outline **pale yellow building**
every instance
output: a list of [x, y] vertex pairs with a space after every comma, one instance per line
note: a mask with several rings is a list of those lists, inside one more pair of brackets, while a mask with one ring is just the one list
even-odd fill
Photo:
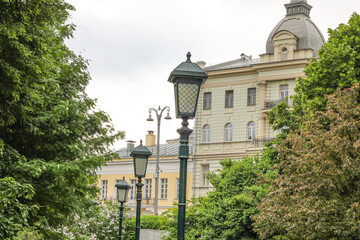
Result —
[[[225, 158], [240, 159], [245, 156], [252, 155], [260, 152], [265, 142], [277, 135], [279, 131], [273, 131], [268, 122], [268, 113], [274, 106], [289, 96], [293, 95], [297, 77], [304, 76], [303, 71], [313, 57], [317, 57], [317, 52], [325, 41], [323, 35], [311, 20], [309, 15], [312, 7], [304, 0], [291, 0], [289, 4], [285, 4], [286, 15], [272, 30], [266, 42], [266, 52], [256, 59], [242, 53], [239, 59], [207, 67], [203, 61], [197, 64], [207, 72], [208, 78], [201, 88], [197, 111], [195, 127], [195, 140], [194, 193], [196, 197], [212, 189], [206, 177], [207, 172], [221, 168], [219, 161]], [[288, 100], [290, 107], [292, 102]]]
[[[134, 175], [134, 169], [133, 160], [130, 156], [131, 151], [136, 147], [134, 142], [129, 141], [127, 148], [123, 148], [117, 151], [119, 155], [119, 159], [108, 162], [106, 166], [101, 167], [97, 172], [99, 176], [98, 186], [101, 191], [100, 199], [116, 199], [115, 184], [124, 177], [131, 187], [129, 191], [127, 206], [135, 210], [136, 206], [136, 185], [137, 179]], [[178, 158], [179, 142], [175, 140], [171, 140], [166, 144], [160, 144], [159, 165], [160, 168], [159, 179], [158, 213], [175, 206], [173, 204], [178, 202], [179, 169], [180, 163]], [[143, 186], [142, 197], [142, 211], [146, 213], [154, 213], [155, 185], [155, 178], [154, 178], [156, 163], [156, 153], [155, 136], [151, 130], [146, 136], [145, 146], [153, 153], [149, 159], [146, 177], [142, 179]], [[191, 142], [189, 146], [190, 159], [188, 160], [187, 179], [187, 189], [186, 194], [188, 200], [193, 196], [193, 160], [192, 155], [193, 149]]]

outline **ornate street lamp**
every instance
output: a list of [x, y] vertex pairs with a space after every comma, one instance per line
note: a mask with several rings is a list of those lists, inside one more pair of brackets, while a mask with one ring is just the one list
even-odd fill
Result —
[[129, 155], [133, 157], [134, 167], [135, 177], [139, 178], [138, 179], [138, 183], [136, 184], [137, 188], [137, 194], [136, 221], [136, 225], [135, 240], [139, 240], [140, 236], [140, 220], [141, 210], [142, 190], [143, 184], [141, 179], [146, 176], [146, 171], [148, 162], [148, 158], [153, 154], [149, 151], [149, 149], [142, 145], [142, 141], [140, 141], [140, 145], [135, 148]]
[[117, 198], [121, 205], [120, 204], [119, 210], [120, 208], [119, 223], [119, 232], [118, 239], [120, 240], [124, 239], [122, 237], [122, 222], [123, 218], [124, 204], [126, 201], [129, 189], [130, 189], [130, 185], [125, 181], [125, 177], [124, 176], [122, 181], [121, 179], [115, 186], [117, 189]]
[[160, 125], [162, 114], [165, 111], [163, 110], [167, 110], [167, 116], [163, 119], [167, 120], [171, 120], [171, 118], [169, 114], [170, 108], [167, 106], [163, 108], [159, 107], [157, 110], [154, 108], [150, 108], [149, 111], [149, 116], [147, 120], [148, 121], [153, 121], [153, 119], [151, 116], [151, 112], [155, 112], [157, 120], [157, 150], [156, 161], [155, 180], [155, 195], [154, 210], [154, 214], [157, 215], [158, 213], [158, 196], [159, 176], [159, 156], [160, 148], [159, 150], [160, 142]]
[[178, 118], [182, 118], [182, 127], [176, 131], [180, 134], [180, 145], [179, 149], [180, 169], [179, 195], [178, 212], [178, 223], [177, 240], [185, 240], [185, 221], [186, 199], [186, 188], [187, 166], [187, 161], [189, 158], [189, 145], [188, 147], [189, 137], [193, 130], [187, 127], [189, 126], [188, 119], [192, 119], [195, 118], [196, 110], [200, 88], [203, 83], [207, 78], [207, 74], [196, 64], [191, 62], [190, 58], [191, 56], [190, 52], [188, 52], [186, 61], [182, 63], [172, 71], [168, 79], [168, 81], [174, 84], [175, 99], [176, 117]]

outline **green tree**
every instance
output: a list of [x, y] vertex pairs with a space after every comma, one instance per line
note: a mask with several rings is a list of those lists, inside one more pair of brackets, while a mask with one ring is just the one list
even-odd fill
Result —
[[263, 199], [259, 208], [260, 213], [255, 216], [256, 224], [256, 230], [260, 235], [261, 239], [268, 239], [277, 235], [284, 236], [290, 239], [360, 239], [360, 180], [359, 176], [360, 168], [360, 154], [359, 150], [360, 144], [360, 86], [358, 82], [353, 88], [339, 91], [327, 98], [326, 112], [319, 111], [314, 114], [310, 113], [310, 109], [306, 112], [305, 125], [300, 131], [290, 133], [287, 139], [277, 149], [282, 160], [278, 168], [281, 172], [275, 180], [270, 181], [271, 189], [268, 195]]
[[340, 24], [335, 30], [329, 29], [329, 37], [328, 42], [324, 44], [318, 53], [319, 59], [313, 59], [309, 65], [305, 70], [305, 78], [298, 78], [298, 83], [295, 88], [294, 103], [294, 109], [289, 111], [285, 102], [279, 105], [270, 112], [269, 120], [275, 129], [279, 129], [284, 126], [288, 126], [291, 129], [298, 129], [303, 125], [304, 121], [303, 117], [305, 112], [309, 107], [311, 114], [319, 110], [325, 111], [327, 102], [327, 95], [331, 95], [338, 89], [350, 88], [355, 82], [359, 82], [360, 76], [360, 15], [354, 13], [349, 20], [347, 24]]
[[[82, 211], [82, 207], [92, 204], [92, 199], [96, 197], [98, 191], [94, 183], [97, 181], [95, 170], [113, 157], [111, 146], [115, 140], [123, 137], [124, 133], [115, 131], [108, 115], [100, 110], [95, 110], [96, 101], [88, 97], [84, 90], [91, 78], [87, 70], [88, 62], [65, 46], [64, 40], [71, 37], [75, 25], [67, 23], [70, 12], [75, 9], [63, 0], [0, 0], [0, 147], [0, 178], [12, 177], [20, 185], [33, 187], [34, 195], [28, 199], [18, 198], [19, 204], [38, 207], [36, 213], [32, 212], [24, 218], [23, 225], [40, 226], [42, 230], [54, 228], [62, 224], [70, 213]], [[0, 238], [11, 237], [8, 231], [0, 231]]]
[[[277, 151], [269, 147], [262, 155], [258, 155], [251, 157], [246, 157], [240, 160], [225, 159], [221, 161], [222, 169], [215, 173], [208, 174], [208, 177], [214, 188], [204, 196], [197, 199], [193, 199], [187, 206], [186, 219], [186, 239], [223, 239], [221, 240], [257, 239], [257, 235], [253, 230], [253, 221], [250, 217], [257, 212], [257, 207], [259, 203], [259, 199], [267, 193], [267, 186], [258, 184], [259, 178], [262, 175], [268, 178], [276, 175], [271, 168], [275, 164], [274, 159], [277, 159]], [[170, 210], [167, 214], [169, 218], [173, 223], [177, 223], [177, 208]], [[176, 239], [176, 228], [172, 228], [167, 239]]]

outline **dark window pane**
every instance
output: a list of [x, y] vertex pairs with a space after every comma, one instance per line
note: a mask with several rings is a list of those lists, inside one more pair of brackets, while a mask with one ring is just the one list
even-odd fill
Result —
[[251, 106], [256, 105], [256, 88], [249, 88], [248, 91], [248, 106]]
[[225, 106], [226, 108], [230, 108], [233, 107], [233, 90], [229, 90], [225, 92]]
[[206, 92], [208, 93], [204, 93], [203, 109], [206, 110], [211, 109], [211, 101], [212, 99], [211, 100], [212, 95], [211, 97], [211, 92]]

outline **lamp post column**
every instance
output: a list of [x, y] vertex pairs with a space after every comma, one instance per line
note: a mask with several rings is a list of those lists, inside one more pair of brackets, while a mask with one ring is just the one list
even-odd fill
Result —
[[140, 178], [138, 178], [138, 183], [136, 184], [137, 188], [137, 198], [136, 217], [136, 225], [135, 240], [139, 240], [140, 236], [140, 229], [141, 229], [140, 225], [141, 209], [142, 191], [143, 184], [142, 183], [142, 179]]
[[123, 216], [124, 208], [124, 204], [122, 201], [121, 204], [119, 208], [120, 209], [119, 224], [119, 232], [118, 239], [120, 240], [124, 239], [122, 237], [122, 228]]
[[160, 140], [160, 130], [161, 118], [161, 114], [159, 115], [157, 115], [157, 149], [156, 162], [156, 166], [155, 177], [156, 175], [155, 182], [155, 195], [154, 210], [154, 214], [157, 215], [158, 213], [158, 199], [159, 193], [158, 195], [159, 189], [159, 173], [160, 171], [159, 166], [159, 162]]
[[151, 114], [152, 111], [155, 112], [157, 120], [157, 150], [156, 161], [155, 180], [155, 190], [154, 209], [154, 214], [158, 216], [158, 201], [159, 193], [158, 195], [159, 189], [159, 175], [160, 171], [159, 164], [160, 144], [160, 134], [161, 118], [164, 111], [164, 110], [168, 110], [167, 115], [164, 120], [170, 120], [171, 118], [169, 115], [170, 108], [167, 106], [161, 109], [159, 105], [158, 109], [152, 108], [149, 109], [149, 117], [146, 121], [153, 121]]
[[179, 160], [180, 158], [180, 169], [179, 192], [178, 215], [178, 225], [177, 240], [185, 240], [185, 223], [186, 201], [186, 193], [187, 171], [187, 161], [189, 158], [189, 146], [188, 146], [190, 134], [194, 131], [188, 128], [189, 123], [188, 122], [188, 118], [184, 117], [182, 119], [182, 127], [176, 131], [180, 134]]

